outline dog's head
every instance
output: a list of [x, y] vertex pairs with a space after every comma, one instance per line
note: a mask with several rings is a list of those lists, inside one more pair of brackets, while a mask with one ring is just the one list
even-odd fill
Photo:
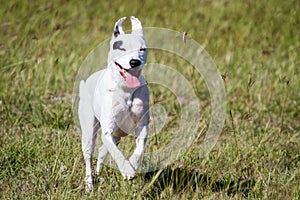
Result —
[[141, 84], [139, 78], [141, 74], [141, 71], [146, 62], [148, 52], [145, 40], [143, 34], [142, 26], [140, 21], [131, 15], [130, 19], [132, 24], [132, 32], [129, 34], [125, 34], [122, 28], [122, 24], [126, 17], [121, 18], [115, 23], [113, 36], [110, 42], [110, 49], [108, 57], [108, 62], [113, 71], [114, 75], [121, 82], [126, 83], [127, 88], [138, 88]]

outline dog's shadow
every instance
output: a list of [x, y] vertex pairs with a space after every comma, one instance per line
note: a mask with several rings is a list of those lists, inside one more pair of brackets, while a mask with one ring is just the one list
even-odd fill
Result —
[[255, 179], [248, 180], [250, 179], [245, 180], [241, 178], [235, 180], [233, 179], [224, 178], [224, 180], [216, 180], [212, 178], [206, 174], [202, 174], [194, 170], [189, 170], [178, 168], [172, 169], [169, 167], [161, 171], [149, 172], [144, 175], [144, 179], [150, 184], [149, 188], [144, 191], [142, 195], [148, 199], [152, 199], [156, 197], [167, 188], [172, 188], [172, 192], [173, 191], [180, 195], [183, 192], [188, 191], [192, 191], [194, 192], [200, 189], [200, 190], [204, 191], [208, 189], [214, 192], [225, 192], [229, 196], [234, 196], [235, 194], [239, 194], [245, 198], [247, 198], [249, 193], [253, 188], [255, 184]]

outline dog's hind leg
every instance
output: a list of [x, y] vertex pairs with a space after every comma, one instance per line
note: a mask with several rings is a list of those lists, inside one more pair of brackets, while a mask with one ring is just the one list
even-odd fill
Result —
[[99, 149], [98, 151], [98, 155], [96, 169], [96, 173], [98, 176], [101, 168], [102, 163], [103, 163], [105, 158], [108, 153], [108, 151], [106, 147], [104, 146], [106, 145], [102, 145]]
[[98, 121], [94, 116], [92, 106], [91, 99], [85, 84], [83, 80], [80, 84], [80, 98], [78, 111], [81, 128], [82, 134], [82, 149], [85, 162], [86, 166], [86, 175], [85, 179], [86, 189], [88, 190], [92, 190], [93, 188], [92, 165], [92, 160], [94, 149], [97, 132], [100, 127], [100, 123]]

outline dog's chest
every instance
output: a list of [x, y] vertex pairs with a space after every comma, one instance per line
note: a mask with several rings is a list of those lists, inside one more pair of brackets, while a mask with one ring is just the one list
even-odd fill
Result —
[[122, 115], [120, 116], [135, 114], [132, 109], [133, 105], [133, 101], [132, 94], [130, 93], [120, 92], [116, 91], [114, 95], [112, 100], [114, 113], [116, 115]]
[[128, 133], [133, 131], [137, 124], [141, 115], [142, 110], [140, 109], [136, 109], [136, 105], [133, 103], [135, 102], [130, 93], [124, 93], [122, 94], [115, 95], [114, 94], [115, 98], [113, 101], [113, 118], [122, 133], [123, 132]]

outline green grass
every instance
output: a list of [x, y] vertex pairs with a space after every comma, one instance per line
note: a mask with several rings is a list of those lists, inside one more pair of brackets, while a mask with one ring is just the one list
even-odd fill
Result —
[[[296, 0], [278, 1], [226, 1], [130, 1], [117, 1], [27, 1], [1, 1], [0, 14], [0, 181], [0, 199], [200, 199], [300, 199], [300, 128], [299, 124], [300, 114], [299, 94], [300, 79], [299, 75], [300, 35], [300, 3]], [[214, 60], [223, 76], [227, 94], [227, 118], [221, 137], [207, 158], [197, 158], [201, 141], [196, 141], [182, 157], [162, 171], [140, 174], [133, 182], [124, 182], [118, 171], [107, 167], [103, 168], [104, 185], [97, 179], [95, 192], [86, 194], [83, 186], [84, 166], [80, 138], [74, 123], [72, 113], [72, 91], [77, 71], [87, 54], [101, 42], [111, 36], [113, 24], [119, 17], [136, 15], [146, 27], [164, 27], [180, 31], [188, 31], [190, 37], [202, 44]], [[209, 94], [200, 80], [194, 84], [203, 110], [208, 113], [206, 105], [210, 103]], [[153, 99], [165, 98], [159, 91], [152, 91]], [[176, 104], [172, 103], [167, 107], [178, 112]], [[177, 66], [180, 70], [185, 71], [182, 66]], [[127, 21], [125, 28], [130, 27]]]

